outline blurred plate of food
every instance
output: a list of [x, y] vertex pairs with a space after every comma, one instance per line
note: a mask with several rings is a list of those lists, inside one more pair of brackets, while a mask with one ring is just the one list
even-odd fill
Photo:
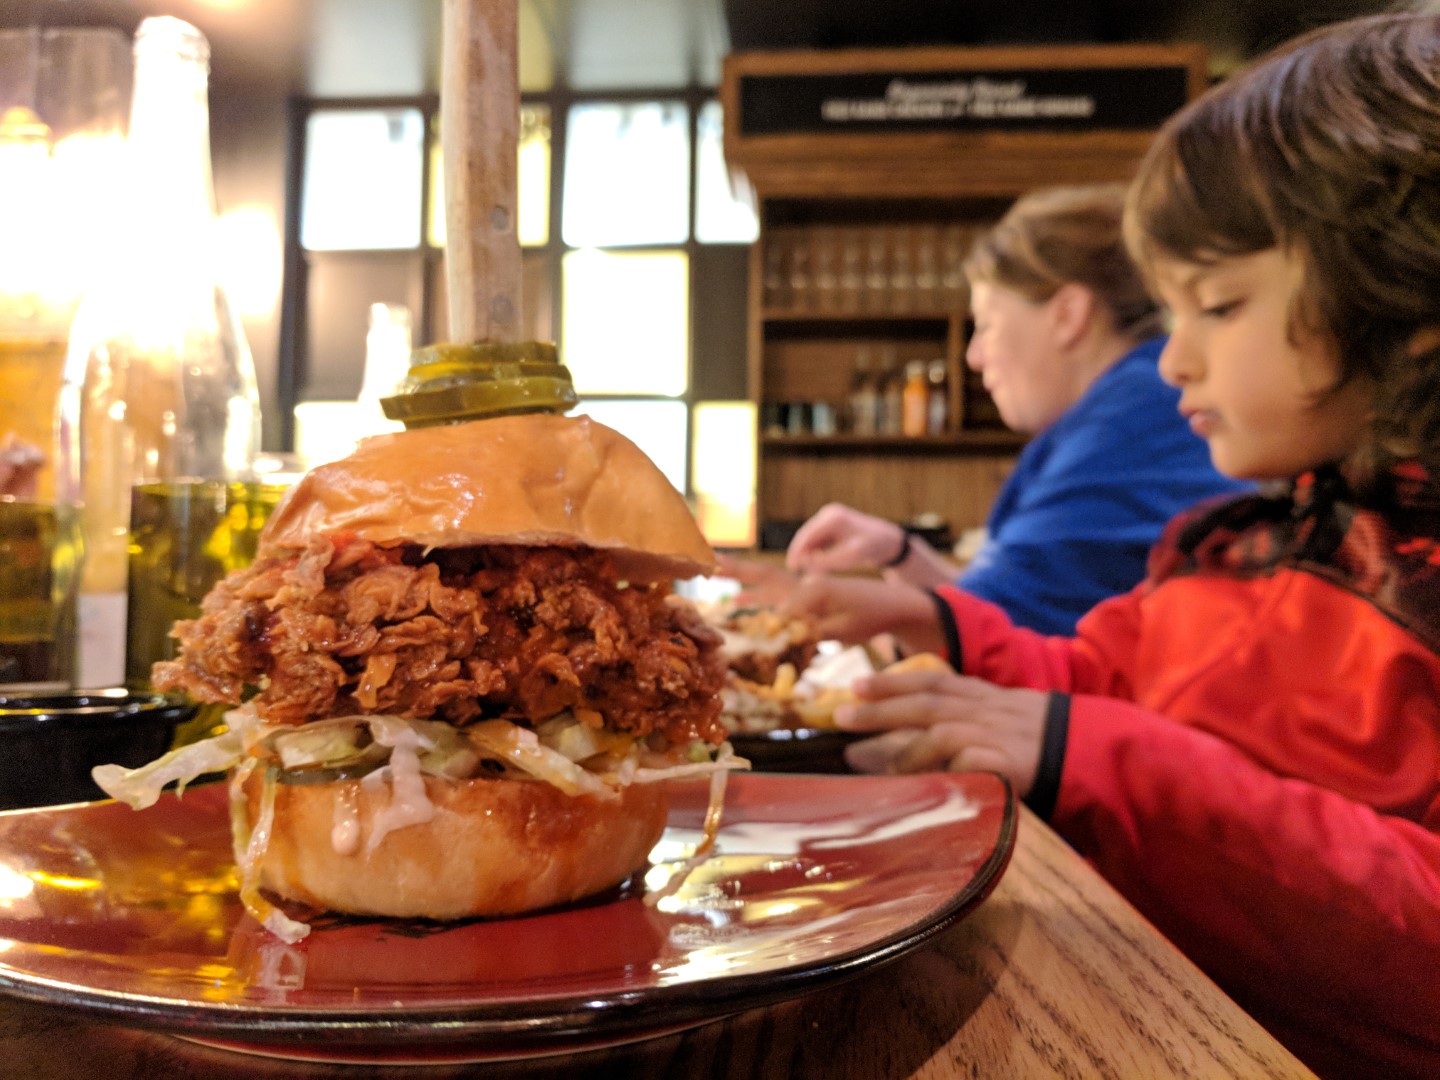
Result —
[[731, 742], [737, 754], [749, 760], [756, 771], [837, 773], [850, 771], [844, 759], [844, 747], [862, 736], [837, 729], [834, 717], [837, 706], [854, 698], [849, 688], [854, 679], [874, 671], [876, 666], [861, 646], [844, 648], [835, 642], [811, 642], [808, 647], [787, 650], [791, 655], [804, 658], [798, 666], [795, 660], [781, 660], [769, 669], [743, 657], [732, 664], [722, 696], [724, 703], [721, 719], [731, 733]]
[[[772, 608], [716, 605], [704, 606], [706, 616], [725, 638], [721, 650], [729, 666], [721, 717], [736, 753], [750, 760], [753, 770], [766, 772], [842, 773], [851, 771], [844, 758], [845, 747], [867, 735], [838, 729], [835, 723], [836, 708], [855, 699], [851, 687], [856, 679], [893, 666], [894, 651], [871, 644], [846, 646], [838, 641], [818, 639], [807, 620], [783, 615]], [[936, 656], [925, 654], [898, 662], [905, 666], [946, 665]]]

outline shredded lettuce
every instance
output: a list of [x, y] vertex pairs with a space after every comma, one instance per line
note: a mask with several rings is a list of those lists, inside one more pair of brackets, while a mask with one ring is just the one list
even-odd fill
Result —
[[[697, 859], [713, 845], [728, 771], [749, 768], [749, 761], [736, 757], [728, 741], [713, 756], [708, 745], [694, 741], [678, 754], [649, 751], [643, 739], [595, 728], [567, 711], [532, 730], [497, 718], [458, 729], [441, 722], [382, 715], [335, 717], [299, 726], [263, 725], [250, 704], [226, 713], [227, 727], [214, 737], [176, 749], [134, 770], [111, 764], [92, 769], [94, 780], [106, 793], [138, 810], [153, 805], [169, 782], [177, 782], [179, 794], [196, 776], [232, 770], [229, 789], [233, 844], [240, 878], [240, 898], [247, 912], [282, 941], [293, 943], [308, 935], [310, 927], [289, 917], [261, 894], [261, 870], [273, 827], [277, 777], [285, 770], [336, 769], [363, 764], [373, 767], [361, 782], [390, 788], [390, 799], [374, 819], [366, 850], [373, 850], [387, 832], [429, 820], [436, 812], [424, 789], [424, 774], [462, 778], [474, 775], [481, 760], [500, 761], [505, 768], [553, 785], [567, 794], [613, 799], [624, 786], [708, 774], [711, 778], [710, 803]], [[243, 787], [256, 768], [264, 770], [259, 812], [252, 824]]]
[[482, 758], [498, 761], [510, 770], [553, 785], [570, 795], [588, 794], [608, 799], [625, 785], [707, 774], [717, 771], [748, 767], [748, 762], [727, 752], [712, 758], [709, 746], [695, 740], [678, 755], [657, 755], [633, 736], [593, 728], [566, 711], [532, 730], [501, 719], [487, 720], [459, 729], [443, 722], [382, 715], [336, 717], [300, 725], [264, 725], [249, 705], [227, 713], [227, 728], [216, 736], [174, 750], [134, 770], [111, 764], [91, 770], [96, 783], [109, 795], [139, 810], [154, 804], [165, 786], [175, 781], [181, 794], [186, 784], [204, 773], [224, 773], [247, 759], [268, 758], [290, 771], [370, 766], [392, 782], [394, 750], [403, 744], [417, 757], [420, 773], [457, 779], [473, 776]]
[[362, 731], [357, 724], [341, 725], [304, 725], [289, 731], [272, 736], [272, 747], [279, 758], [282, 768], [297, 769], [309, 766], [327, 766], [352, 761], [361, 755], [363, 749], [357, 744]]
[[499, 719], [482, 721], [464, 729], [464, 733], [484, 756], [495, 757], [536, 779], [550, 783], [569, 796], [587, 794], [603, 798], [617, 798], [617, 792], [599, 777], [556, 750], [541, 743], [535, 732]]
[[[280, 940], [293, 944], [309, 934], [310, 926], [290, 918], [261, 894], [261, 868], [273, 828], [275, 807], [275, 771], [267, 768], [263, 779], [258, 818], [249, 832], [243, 852], [239, 860], [240, 880], [240, 899], [247, 912]], [[238, 775], [232, 791], [232, 799], [243, 782], [243, 775]]]
[[239, 732], [231, 729], [219, 735], [172, 750], [156, 760], [133, 769], [113, 764], [100, 765], [92, 768], [92, 777], [97, 785], [110, 796], [138, 810], [153, 805], [167, 784], [177, 781], [177, 794], [183, 794], [184, 786], [200, 775], [208, 773], [224, 773], [239, 763], [244, 755], [243, 741]]
[[382, 765], [390, 759], [396, 731], [414, 731], [422, 772], [461, 779], [472, 774], [480, 758], [460, 731], [443, 722], [376, 715], [340, 717], [308, 723], [297, 727], [274, 727], [266, 729], [259, 743], [278, 757], [283, 768], [293, 770], [314, 768], [337, 769], [362, 765]]

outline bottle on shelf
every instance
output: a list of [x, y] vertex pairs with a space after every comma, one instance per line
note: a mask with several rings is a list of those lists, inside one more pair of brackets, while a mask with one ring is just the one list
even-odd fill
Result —
[[861, 310], [864, 287], [863, 254], [864, 237], [859, 229], [851, 227], [842, 230], [840, 242], [839, 303], [842, 310], [852, 313]]
[[912, 310], [915, 297], [915, 278], [910, 230], [903, 227], [895, 227], [892, 231], [890, 269], [887, 298], [889, 310], [896, 313], [903, 313]]
[[904, 364], [896, 359], [896, 349], [892, 346], [886, 346], [882, 352], [881, 378], [883, 382], [880, 415], [877, 427], [877, 435], [896, 436], [902, 434], [903, 418], [903, 398], [905, 379]]
[[947, 364], [944, 358], [930, 360], [926, 370], [927, 383], [926, 434], [939, 435], [946, 432], [948, 420], [949, 404]]
[[905, 366], [905, 378], [902, 391], [902, 410], [901, 433], [909, 437], [924, 436], [927, 432], [928, 403], [929, 391], [926, 362], [922, 360], [911, 360]]
[[831, 436], [836, 434], [836, 408], [830, 401], [818, 400], [810, 403], [810, 413], [811, 417], [810, 430], [811, 434], [818, 436]]
[[862, 345], [856, 351], [848, 396], [849, 428], [855, 435], [872, 436], [878, 433], [878, 416], [880, 400], [877, 383], [877, 373], [872, 367], [870, 348]]
[[782, 234], [778, 232], [769, 232], [762, 239], [763, 249], [762, 304], [769, 309], [781, 309], [787, 306], [789, 295], [788, 269], [786, 257], [786, 248]]
[[814, 268], [814, 282], [815, 306], [824, 311], [834, 310], [839, 305], [839, 277], [837, 265], [838, 255], [835, 230], [827, 227], [816, 227], [808, 230], [808, 240], [812, 253], [812, 264]]
[[135, 67], [125, 188], [128, 203], [109, 258], [83, 295], [71, 328], [59, 410], [61, 437], [59, 478], [68, 500], [80, 505], [86, 550], [79, 595], [78, 685], [116, 686], [124, 675], [129, 534], [132, 489], [141, 484], [173, 484], [178, 499], [189, 482], [241, 479], [260, 446], [260, 412], [254, 365], [243, 330], [220, 284], [213, 237], [214, 200], [210, 165], [208, 109], [208, 41], [195, 27], [172, 17], [150, 17], [141, 22], [134, 41]]

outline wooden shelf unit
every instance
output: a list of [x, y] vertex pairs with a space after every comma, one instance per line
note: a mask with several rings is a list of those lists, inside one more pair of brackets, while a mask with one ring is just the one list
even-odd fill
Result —
[[[960, 265], [977, 235], [996, 221], [1016, 197], [1037, 187], [1127, 180], [1160, 122], [1206, 86], [1206, 56], [1199, 45], [932, 48], [731, 54], [722, 79], [726, 158], [738, 181], [754, 191], [762, 232], [750, 255], [747, 327], [748, 385], [762, 416], [758, 438], [758, 515], [763, 536], [836, 500], [899, 522], [935, 512], [957, 533], [981, 524], [1024, 439], [1005, 429], [979, 379], [963, 362], [969, 332], [967, 291]], [[944, 361], [947, 409], [944, 432], [920, 437], [854, 434], [846, 426], [847, 397], [860, 356], [893, 378], [909, 360]], [[815, 402], [835, 421], [835, 434], [816, 434], [778, 422], [781, 409], [812, 410]], [[1058, 120], [1037, 120], [1025, 112], [1069, 113]], [[996, 120], [991, 108], [1016, 114]]]

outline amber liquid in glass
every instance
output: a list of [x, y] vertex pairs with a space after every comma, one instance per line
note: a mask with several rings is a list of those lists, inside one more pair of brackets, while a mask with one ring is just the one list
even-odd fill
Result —
[[[230, 571], [248, 566], [254, 559], [261, 530], [287, 488], [282, 485], [247, 482], [195, 481], [141, 484], [133, 488], [129, 552], [129, 592], [126, 645], [126, 682], [132, 689], [149, 690], [152, 665], [176, 656], [176, 641], [169, 635], [176, 621], [197, 618], [204, 595]], [[177, 744], [205, 735], [229, 706], [204, 706], [195, 720], [183, 726], [176, 739]]]
[[0, 497], [0, 692], [47, 691], [68, 688], [72, 677], [76, 578], [80, 553], [78, 535], [72, 516], [49, 503]]

